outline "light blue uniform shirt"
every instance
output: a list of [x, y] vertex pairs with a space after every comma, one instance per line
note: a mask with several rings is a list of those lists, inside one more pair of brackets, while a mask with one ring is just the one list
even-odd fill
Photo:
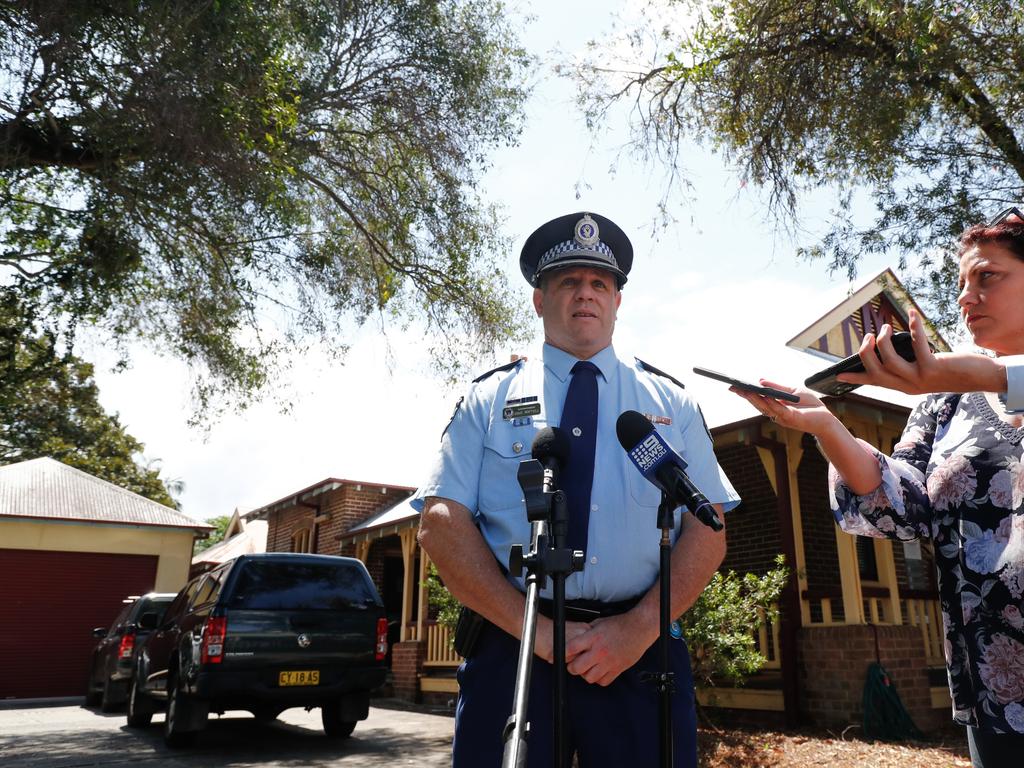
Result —
[[[695, 400], [668, 378], [645, 371], [639, 363], [620, 360], [611, 345], [590, 359], [600, 369], [598, 429], [585, 570], [566, 579], [567, 599], [624, 600], [644, 593], [658, 576], [660, 533], [656, 521], [661, 492], [634, 467], [616, 437], [615, 423], [622, 411], [635, 410], [653, 419], [660, 434], [687, 462], [687, 475], [712, 503], [722, 504], [728, 511], [740, 501], [714, 456], [711, 438]], [[424, 498], [434, 496], [454, 500], [473, 512], [482, 535], [499, 562], [507, 569], [510, 546], [518, 543], [529, 549], [530, 528], [517, 475], [520, 462], [531, 457], [531, 443], [539, 430], [558, 425], [575, 358], [545, 343], [542, 359], [522, 361], [510, 370], [498, 371], [469, 387], [442, 439], [440, 452], [427, 482], [419, 489], [411, 504], [421, 512]], [[541, 413], [518, 419], [502, 417], [507, 402], [536, 397]], [[672, 541], [678, 537], [681, 514], [676, 512]]]
[[1024, 355], [1014, 355], [999, 358], [1006, 368], [1008, 385], [1004, 403], [1008, 413], [1024, 413]]

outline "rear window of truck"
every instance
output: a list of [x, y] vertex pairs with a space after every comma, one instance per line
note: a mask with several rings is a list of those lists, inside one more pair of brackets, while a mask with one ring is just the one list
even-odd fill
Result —
[[378, 602], [372, 585], [360, 569], [349, 565], [267, 562], [245, 562], [227, 605], [233, 608], [249, 610], [320, 610], [363, 609]]

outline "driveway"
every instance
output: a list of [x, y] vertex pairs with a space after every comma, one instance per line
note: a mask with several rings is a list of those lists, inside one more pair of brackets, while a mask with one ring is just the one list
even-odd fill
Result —
[[124, 714], [105, 715], [81, 706], [33, 706], [17, 709], [7, 702], [0, 707], [0, 764], [5, 768], [77, 768], [87, 766], [114, 766], [233, 767], [291, 768], [299, 766], [357, 766], [368, 768], [391, 766], [449, 767], [454, 720], [450, 717], [394, 708], [386, 702], [371, 707], [368, 720], [360, 722], [351, 738], [335, 742], [323, 736], [319, 711], [288, 710], [271, 724], [259, 724], [250, 716], [241, 712], [212, 717], [195, 747], [180, 751], [169, 751], [162, 742], [162, 714], [155, 715], [153, 725], [141, 730], [126, 728]]

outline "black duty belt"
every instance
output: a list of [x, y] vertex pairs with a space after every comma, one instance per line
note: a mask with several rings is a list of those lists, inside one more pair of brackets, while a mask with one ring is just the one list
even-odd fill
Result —
[[[619, 615], [627, 612], [638, 604], [642, 596], [621, 601], [609, 602], [579, 599], [566, 601], [566, 620], [580, 622], [590, 622], [598, 618]], [[554, 605], [552, 600], [541, 598], [538, 602], [538, 609], [541, 614], [549, 618], [553, 618]]]

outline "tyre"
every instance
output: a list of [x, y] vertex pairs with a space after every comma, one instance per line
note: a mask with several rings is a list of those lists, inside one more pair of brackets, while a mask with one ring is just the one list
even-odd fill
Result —
[[144, 695], [138, 685], [138, 675], [134, 675], [132, 679], [129, 690], [127, 708], [127, 726], [134, 728], [140, 728], [148, 726], [152, 719], [152, 713], [150, 703], [144, 700]]
[[324, 731], [327, 737], [334, 739], [346, 739], [352, 734], [357, 724], [357, 721], [347, 720], [341, 720], [341, 708], [336, 704], [324, 704], [321, 709], [322, 721]]
[[99, 705], [101, 712], [106, 713], [111, 713], [120, 709], [124, 702], [123, 686], [106, 679], [103, 684]]
[[91, 707], [98, 706], [101, 702], [101, 691], [96, 688], [95, 681], [95, 672], [94, 668], [90, 667], [89, 674], [87, 680], [87, 686], [85, 696], [85, 705]]
[[194, 729], [192, 721], [197, 717], [196, 704], [182, 689], [178, 682], [176, 675], [168, 680], [168, 692], [167, 707], [164, 728], [164, 741], [169, 748], [176, 749], [193, 745], [198, 734], [198, 729]]

